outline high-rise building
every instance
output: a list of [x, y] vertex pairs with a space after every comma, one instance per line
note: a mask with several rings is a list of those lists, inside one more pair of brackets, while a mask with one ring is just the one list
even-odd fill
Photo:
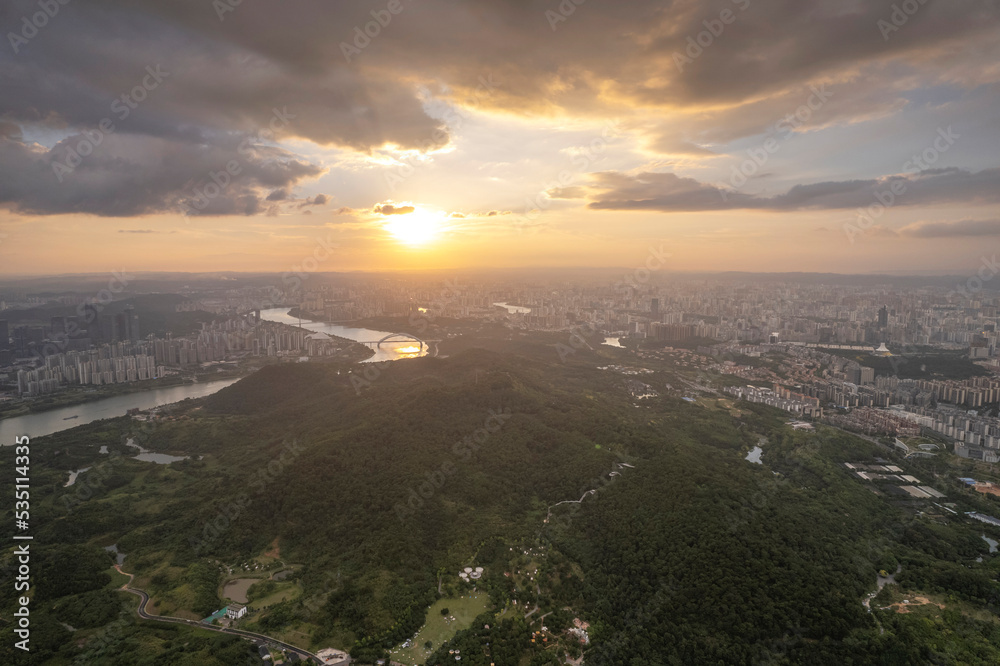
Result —
[[66, 331], [66, 318], [61, 316], [55, 316], [51, 318], [50, 329], [51, 336], [60, 337], [64, 335]]
[[9, 348], [9, 331], [8, 322], [5, 320], [0, 320], [0, 350], [5, 350]]
[[115, 318], [109, 315], [99, 314], [95, 323], [98, 333], [97, 339], [103, 343], [110, 343], [117, 340], [115, 333]]
[[129, 319], [129, 335], [128, 339], [133, 342], [137, 342], [140, 340], [139, 319], [132, 306], [129, 306], [125, 309]]
[[138, 316], [136, 315], [132, 306], [128, 306], [124, 311], [114, 316], [114, 341], [126, 341], [137, 342], [139, 338]]
[[78, 312], [82, 318], [82, 327], [87, 330], [90, 338], [95, 341], [100, 338], [100, 332], [98, 320], [99, 315], [99, 311], [95, 304], [90, 303], [86, 303], [78, 308]]
[[881, 327], [886, 327], [888, 324], [888, 311], [887, 306], [883, 305], [880, 309], [878, 313], [878, 325]]
[[129, 305], [122, 314], [125, 321], [125, 325], [121, 332], [120, 340], [126, 340], [132, 342], [139, 342], [139, 316], [135, 312], [135, 308]]
[[651, 301], [651, 314], [656, 317], [660, 311], [660, 303], [658, 298], [652, 298]]

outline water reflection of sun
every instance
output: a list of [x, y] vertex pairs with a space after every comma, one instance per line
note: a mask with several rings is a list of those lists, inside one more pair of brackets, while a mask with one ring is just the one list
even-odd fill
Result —
[[419, 355], [422, 350], [420, 346], [414, 346], [397, 347], [395, 350], [396, 353], [402, 356], [410, 356]]

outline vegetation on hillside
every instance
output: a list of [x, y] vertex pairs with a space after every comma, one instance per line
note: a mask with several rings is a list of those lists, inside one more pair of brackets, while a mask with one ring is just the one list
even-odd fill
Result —
[[[557, 336], [496, 332], [479, 348], [460, 338], [448, 342], [448, 358], [423, 358], [387, 365], [359, 396], [349, 380], [356, 367], [333, 363], [272, 365], [203, 401], [181, 404], [150, 427], [123, 417], [33, 441], [33, 512], [35, 540], [34, 663], [63, 663], [87, 655], [133, 663], [185, 662], [180, 647], [218, 664], [248, 644], [136, 620], [110, 582], [110, 556], [100, 548], [116, 542], [155, 612], [198, 619], [223, 606], [224, 581], [295, 565], [293, 576], [251, 587], [251, 613], [242, 626], [315, 649], [331, 645], [349, 649], [362, 661], [382, 658], [388, 649], [415, 635], [434, 600], [471, 590], [456, 574], [466, 565], [485, 568], [477, 587], [491, 598], [487, 612], [444, 644], [435, 646], [427, 664], [445, 663], [450, 650], [461, 650], [464, 664], [549, 664], [585, 649], [588, 664], [994, 663], [999, 654], [997, 566], [979, 535], [984, 528], [958, 513], [917, 515], [909, 505], [853, 477], [840, 462], [870, 462], [892, 452], [828, 427], [814, 433], [791, 431], [784, 415], [765, 407], [708, 400], [689, 403], [669, 394], [636, 401], [618, 373], [600, 368], [627, 350], [582, 349], [560, 362]], [[898, 588], [955, 599], [956, 609], [899, 614], [880, 594], [869, 613], [862, 604], [880, 571], [899, 567]], [[134, 461], [123, 441], [139, 435], [148, 450], [185, 454], [189, 459], [166, 466]], [[954, 487], [960, 509], [999, 510], [997, 502]], [[589, 623], [590, 646], [581, 646], [566, 631], [576, 618]], [[763, 437], [765, 466], [742, 459]], [[656, 367], [643, 380], [662, 387], [670, 371]], [[67, 471], [89, 466], [75, 487], [64, 487]], [[16, 603], [7, 584], [0, 597], [5, 615]], [[124, 623], [108, 641], [96, 637], [118, 621]], [[10, 625], [2, 640], [13, 643]]]

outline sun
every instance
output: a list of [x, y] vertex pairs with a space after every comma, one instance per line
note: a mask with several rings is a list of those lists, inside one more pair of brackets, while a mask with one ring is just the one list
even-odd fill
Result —
[[426, 245], [435, 239], [441, 230], [441, 215], [428, 211], [418, 209], [411, 213], [394, 216], [383, 228], [387, 231], [397, 240], [407, 245], [414, 246]]

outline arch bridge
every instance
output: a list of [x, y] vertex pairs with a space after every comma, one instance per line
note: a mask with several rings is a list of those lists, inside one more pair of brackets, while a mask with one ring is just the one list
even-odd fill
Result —
[[412, 341], [418, 343], [421, 350], [427, 347], [427, 343], [416, 336], [404, 333], [391, 333], [376, 341], [364, 341], [363, 344], [376, 346], [380, 349], [383, 343], [401, 341]]

